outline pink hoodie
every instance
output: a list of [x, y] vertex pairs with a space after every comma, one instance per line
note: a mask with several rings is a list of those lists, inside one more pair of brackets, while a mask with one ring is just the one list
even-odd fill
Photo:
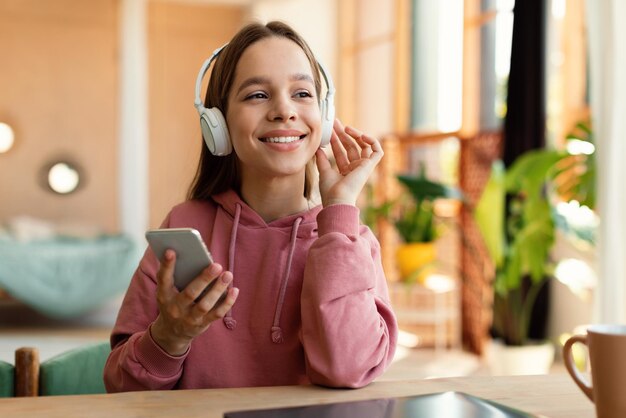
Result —
[[389, 302], [388, 291], [381, 263], [379, 244], [369, 229], [359, 224], [359, 208], [347, 205], [319, 206], [308, 211], [267, 223], [232, 191], [214, 196], [214, 201], [188, 201], [173, 208], [161, 227], [192, 227], [199, 230], [215, 260], [233, 273], [235, 286], [240, 289], [238, 300], [224, 320], [213, 322], [206, 332], [195, 339], [187, 353], [179, 357], [170, 356], [155, 343], [148, 330], [158, 314], [156, 299], [156, 274], [159, 264], [151, 249], [147, 250], [130, 284], [111, 336], [112, 351], [105, 366], [104, 379], [108, 392], [154, 389], [214, 388], [303, 384], [311, 383], [335, 387], [362, 387], [383, 373], [394, 357], [397, 335], [397, 324]]

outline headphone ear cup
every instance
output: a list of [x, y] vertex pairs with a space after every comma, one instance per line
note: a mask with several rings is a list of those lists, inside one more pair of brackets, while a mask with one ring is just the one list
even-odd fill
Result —
[[332, 136], [334, 120], [334, 106], [331, 102], [330, 105], [327, 98], [323, 100], [321, 107], [322, 123], [322, 131], [320, 147], [324, 147], [328, 145]]
[[213, 155], [220, 156], [226, 156], [232, 152], [232, 145], [230, 139], [228, 130], [225, 119], [221, 111], [217, 108], [214, 107], [209, 109], [203, 109], [200, 115], [200, 121], [203, 138], [209, 150]]

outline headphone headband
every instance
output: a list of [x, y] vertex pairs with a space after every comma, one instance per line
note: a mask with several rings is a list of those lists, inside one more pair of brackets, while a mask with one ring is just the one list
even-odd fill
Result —
[[326, 84], [327, 88], [327, 93], [325, 99], [325, 100], [329, 100], [332, 101], [334, 97], [335, 92], [335, 88], [331, 77], [330, 77], [323, 64], [316, 57], [316, 61], [320, 69], [320, 71]]
[[213, 60], [216, 59], [219, 54], [228, 44], [228, 43], [214, 50], [212, 54], [203, 64], [198, 74], [195, 86], [195, 95], [194, 106], [200, 111], [199, 107], [203, 107], [203, 103], [200, 97], [201, 84], [204, 77]]

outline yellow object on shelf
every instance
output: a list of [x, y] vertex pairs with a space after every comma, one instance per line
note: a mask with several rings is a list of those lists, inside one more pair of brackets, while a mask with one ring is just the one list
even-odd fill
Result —
[[436, 248], [434, 242], [421, 242], [415, 243], [402, 244], [398, 247], [396, 253], [396, 258], [397, 264], [402, 280], [406, 280], [422, 282], [432, 270], [430, 267], [436, 259]]

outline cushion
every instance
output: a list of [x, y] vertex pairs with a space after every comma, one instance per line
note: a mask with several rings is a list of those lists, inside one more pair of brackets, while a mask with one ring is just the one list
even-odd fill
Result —
[[40, 395], [65, 395], [106, 393], [103, 378], [104, 366], [110, 352], [109, 342], [98, 342], [67, 351], [40, 363]]
[[0, 361], [0, 397], [12, 397], [14, 394], [14, 367], [13, 365], [3, 361]]

